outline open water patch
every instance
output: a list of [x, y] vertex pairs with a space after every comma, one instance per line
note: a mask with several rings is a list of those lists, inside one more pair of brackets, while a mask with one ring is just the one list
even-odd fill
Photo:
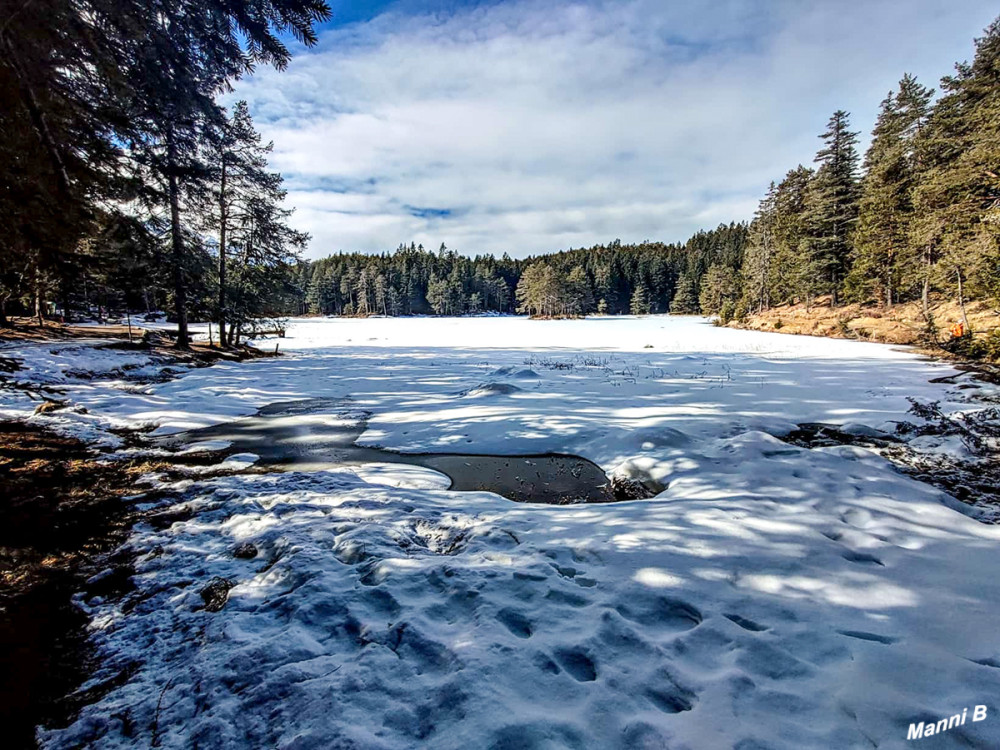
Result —
[[419, 466], [441, 473], [450, 480], [449, 491], [489, 491], [517, 502], [550, 504], [603, 503], [647, 497], [651, 494], [638, 484], [618, 479], [612, 481], [598, 465], [580, 456], [556, 453], [517, 455], [501, 455], [474, 453], [405, 453], [355, 444], [365, 428], [369, 413], [352, 407], [350, 400], [305, 399], [268, 404], [254, 415], [223, 424], [157, 438], [159, 446], [174, 449], [207, 441], [225, 441], [231, 454], [251, 453], [259, 457], [256, 465], [301, 471], [318, 470], [336, 467], [387, 463]]

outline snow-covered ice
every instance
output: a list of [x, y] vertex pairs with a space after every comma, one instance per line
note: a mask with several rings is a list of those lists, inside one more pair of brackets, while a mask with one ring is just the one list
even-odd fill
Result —
[[[579, 454], [612, 471], [665, 487], [656, 498], [608, 505], [548, 506], [516, 504], [490, 493], [454, 493], [431, 471], [387, 464], [319, 471], [194, 478], [183, 499], [191, 514], [167, 528], [137, 527], [128, 545], [137, 553], [136, 591], [117, 603], [81, 597], [106, 664], [88, 688], [125, 670], [130, 679], [108, 691], [67, 729], [42, 732], [44, 746], [368, 748], [837, 748], [906, 746], [907, 725], [987, 704], [988, 719], [955, 728], [938, 740], [971, 747], [1000, 746], [1000, 527], [980, 523], [942, 492], [899, 474], [881, 456], [853, 446], [802, 449], [779, 439], [800, 422], [834, 422], [859, 435], [910, 419], [908, 396], [956, 410], [970, 407], [968, 392], [930, 380], [955, 370], [887, 346], [715, 328], [701, 319], [651, 317], [542, 322], [510, 318], [292, 321], [282, 358], [212, 366], [135, 389], [115, 380], [61, 383], [85, 413], [53, 412], [66, 431], [155, 423], [161, 435], [229, 420], [277, 402], [322, 398], [369, 415], [361, 443], [408, 451]], [[200, 592], [216, 577], [234, 585], [221, 612], [205, 612]], [[23, 396], [2, 394], [6, 414], [28, 415]], [[259, 552], [250, 560], [233, 557], [234, 548], [249, 541]], [[33, 365], [35, 355], [15, 348], [3, 352]]]

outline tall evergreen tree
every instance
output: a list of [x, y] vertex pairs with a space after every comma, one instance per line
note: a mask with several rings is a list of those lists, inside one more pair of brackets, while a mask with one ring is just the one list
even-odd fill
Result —
[[[215, 130], [211, 131], [206, 160], [210, 170], [211, 198], [206, 211], [206, 228], [218, 237], [218, 285], [217, 318], [220, 342], [227, 342], [226, 323], [230, 318], [227, 299], [231, 282], [227, 274], [230, 255], [235, 252], [239, 238], [234, 235], [234, 230], [242, 235], [245, 243], [247, 231], [253, 220], [254, 203], [277, 188], [275, 176], [267, 172], [267, 156], [272, 149], [272, 144], [262, 144], [260, 135], [255, 130], [246, 101], [240, 101], [235, 106], [231, 117], [223, 120]], [[272, 200], [278, 196], [270, 195]]]
[[942, 79], [943, 96], [936, 105], [921, 140], [925, 166], [915, 191], [916, 215], [913, 230], [914, 242], [923, 249], [927, 266], [937, 269], [937, 279], [952, 291], [964, 311], [970, 281], [976, 282], [983, 290], [997, 289], [999, 257], [998, 207], [1000, 203], [1000, 22], [998, 18], [976, 43], [974, 63], [957, 65], [955, 74]]
[[630, 301], [630, 314], [635, 315], [644, 315], [650, 313], [650, 306], [648, 290], [645, 284], [640, 282], [635, 288]]
[[688, 273], [684, 273], [678, 280], [676, 290], [670, 306], [670, 313], [677, 314], [696, 314], [699, 312], [698, 293], [698, 289], [695, 281], [692, 275]]
[[759, 312], [771, 306], [772, 278], [775, 266], [777, 205], [777, 186], [772, 181], [766, 196], [761, 201], [750, 227], [748, 242], [743, 264], [742, 272], [744, 283], [744, 305], [746, 309]]
[[911, 76], [907, 75], [901, 80], [897, 92], [889, 94], [883, 102], [865, 160], [857, 229], [854, 239], [854, 262], [847, 281], [851, 296], [862, 300], [874, 296], [880, 303], [890, 305], [899, 300], [917, 281], [919, 256], [913, 250], [910, 238], [910, 226], [913, 216], [913, 193], [919, 164], [915, 143], [928, 118], [933, 91], [922, 86]]
[[806, 241], [807, 222], [806, 201], [814, 174], [810, 168], [800, 165], [788, 172], [778, 187], [775, 203], [775, 246], [771, 293], [772, 302], [789, 302], [807, 297], [810, 283], [809, 258], [803, 251]]
[[567, 293], [569, 299], [568, 309], [571, 314], [578, 315], [583, 315], [593, 310], [593, 296], [590, 281], [582, 265], [577, 265], [572, 268], [567, 277], [566, 281]]
[[703, 315], [714, 315], [719, 313], [727, 302], [734, 302], [738, 292], [738, 277], [729, 268], [717, 263], [710, 266], [702, 281], [699, 296], [699, 306]]
[[821, 136], [825, 144], [814, 160], [820, 165], [807, 193], [807, 227], [806, 248], [809, 255], [810, 271], [814, 280], [811, 291], [815, 293], [830, 293], [832, 304], [837, 304], [851, 254], [851, 236], [857, 219], [858, 201], [858, 176], [857, 133], [849, 131], [849, 113], [839, 109], [831, 118], [825, 131]]

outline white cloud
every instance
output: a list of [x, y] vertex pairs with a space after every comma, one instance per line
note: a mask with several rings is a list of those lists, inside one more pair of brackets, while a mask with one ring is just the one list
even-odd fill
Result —
[[317, 49], [299, 52], [285, 72], [264, 71], [239, 86], [236, 95], [248, 99], [259, 127], [275, 144], [273, 163], [287, 178], [297, 226], [312, 233], [311, 257], [343, 250], [386, 250], [410, 239], [434, 248], [442, 241], [464, 253], [510, 251], [514, 256], [611, 240], [683, 240], [694, 231], [725, 221], [749, 218], [768, 181], [812, 157], [828, 115], [837, 107], [853, 111], [856, 130], [869, 131], [879, 100], [906, 70], [934, 85], [955, 60], [971, 56], [972, 38], [990, 21], [994, 8], [987, 2], [931, 0], [808, 3], [740, 1], [668, 4], [636, 0], [583, 5], [515, 2], [431, 15], [388, 13], [369, 22], [323, 32]]

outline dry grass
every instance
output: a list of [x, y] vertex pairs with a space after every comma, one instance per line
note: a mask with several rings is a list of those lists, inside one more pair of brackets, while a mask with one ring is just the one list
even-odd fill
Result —
[[[931, 306], [932, 315], [938, 330], [936, 341], [928, 337], [928, 328], [919, 301], [887, 308], [871, 305], [854, 304], [831, 307], [828, 298], [820, 298], [810, 307], [801, 304], [780, 306], [749, 317], [746, 321], [729, 323], [731, 327], [774, 332], [864, 340], [891, 344], [919, 346], [940, 355], [935, 349], [935, 343], [944, 343], [949, 335], [947, 330], [961, 319], [958, 303], [948, 300], [935, 300]], [[967, 305], [968, 318], [975, 335], [983, 335], [1000, 327], [1000, 312], [982, 302], [974, 302]]]

